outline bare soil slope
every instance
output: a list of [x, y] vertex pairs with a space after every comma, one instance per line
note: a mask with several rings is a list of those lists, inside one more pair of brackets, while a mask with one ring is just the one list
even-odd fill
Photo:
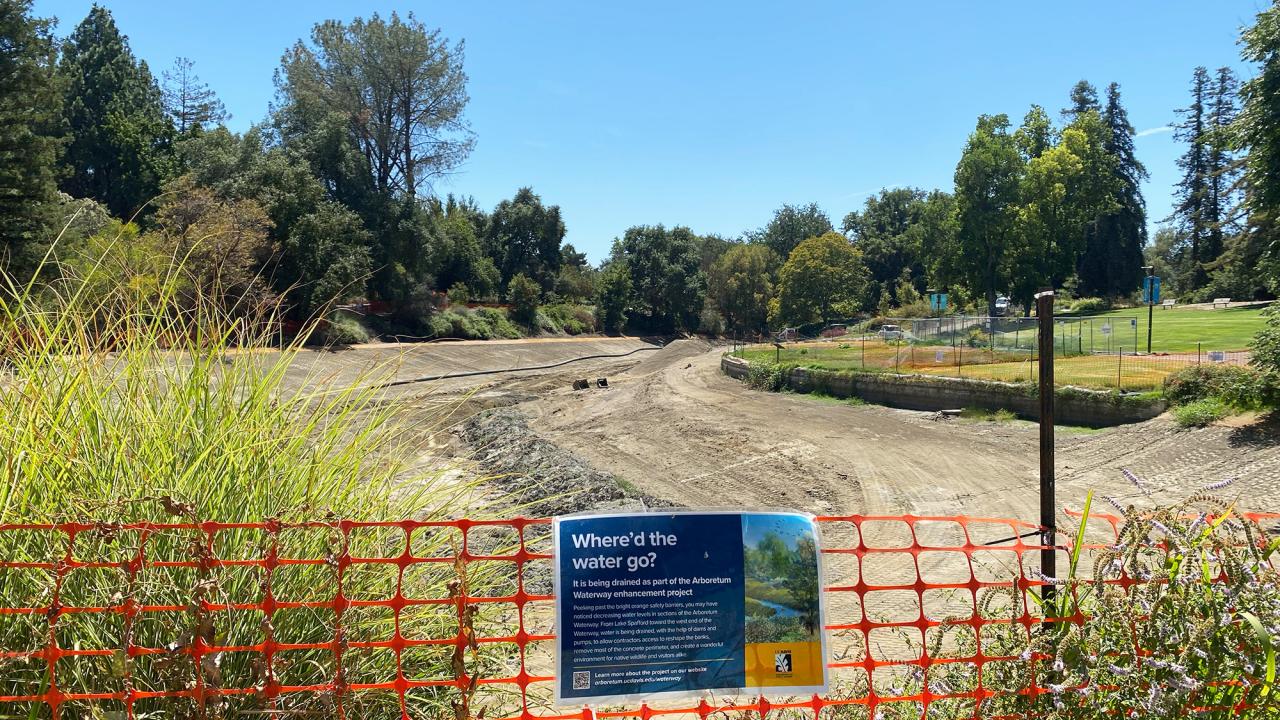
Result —
[[[578, 393], [555, 390], [520, 407], [533, 418], [532, 427], [545, 437], [660, 498], [682, 505], [786, 506], [822, 513], [973, 515], [1038, 519], [1037, 430], [1031, 423], [1001, 424], [935, 420], [931, 414], [869, 406], [849, 406], [800, 396], [753, 391], [719, 372], [719, 351], [698, 340], [679, 341], [612, 379], [609, 390]], [[1090, 488], [1126, 504], [1179, 500], [1213, 482], [1238, 475], [1242, 481], [1222, 493], [1256, 509], [1273, 509], [1280, 498], [1280, 446], [1272, 431], [1218, 427], [1184, 432], [1164, 418], [1146, 423], [1094, 433], [1062, 430], [1058, 438], [1058, 496], [1060, 504], [1079, 506]], [[1128, 468], [1147, 480], [1147, 493], [1123, 478], [1119, 468]]]

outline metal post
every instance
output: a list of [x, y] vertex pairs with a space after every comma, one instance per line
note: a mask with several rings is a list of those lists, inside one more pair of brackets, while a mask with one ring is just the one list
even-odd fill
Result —
[[[1053, 309], [1054, 293], [1051, 289], [1035, 294], [1037, 316], [1039, 327], [1039, 427], [1040, 479], [1040, 522], [1042, 529], [1041, 572], [1047, 577], [1056, 577], [1056, 512], [1054, 446], [1054, 388]], [[1042, 589], [1041, 597], [1045, 607], [1050, 607], [1055, 595], [1055, 586], [1046, 584]]]
[[[1147, 353], [1150, 354], [1152, 349], [1152, 332], [1153, 320], [1154, 292], [1155, 288], [1154, 279], [1148, 281], [1148, 292], [1147, 290], [1149, 315], [1148, 321], [1147, 346]], [[1154, 278], [1155, 269], [1153, 265], [1147, 268], [1149, 278]]]
[[1201, 349], [1202, 343], [1198, 341], [1197, 344], [1197, 365], [1201, 364]]
[[861, 338], [861, 365], [864, 370], [865, 368], [865, 352], [866, 332], [864, 331]]
[[1117, 389], [1122, 391], [1122, 376], [1123, 354], [1123, 346], [1119, 347], [1117, 377]]

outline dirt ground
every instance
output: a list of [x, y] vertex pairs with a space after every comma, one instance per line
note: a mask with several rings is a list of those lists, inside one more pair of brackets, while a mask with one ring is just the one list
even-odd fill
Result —
[[[368, 347], [335, 353], [315, 352], [296, 364], [297, 379], [391, 380], [556, 363], [585, 355], [631, 355], [589, 360], [543, 370], [446, 379], [390, 388], [388, 398], [406, 404], [406, 414], [446, 418], [423, 426], [423, 431], [441, 435], [484, 407], [515, 406], [538, 435], [641, 490], [643, 494], [684, 506], [786, 507], [825, 514], [973, 515], [1038, 520], [1037, 428], [1034, 424], [936, 420], [934, 414], [822, 401], [808, 396], [759, 392], [719, 373], [721, 349], [699, 339], [679, 340], [654, 352], [658, 344], [628, 337]], [[1204, 486], [1233, 476], [1239, 480], [1219, 494], [1253, 510], [1272, 510], [1280, 499], [1280, 430], [1269, 424], [1182, 430], [1166, 418], [1100, 431], [1060, 428], [1057, 437], [1058, 505], [1079, 507], [1089, 489], [1125, 504], [1171, 502], [1198, 492]], [[572, 391], [572, 380], [608, 377], [609, 388]], [[1120, 475], [1125, 467], [1145, 480], [1146, 493]], [[466, 455], [455, 441], [448, 453]]]
[[[824, 514], [960, 514], [1038, 520], [1038, 430], [1034, 424], [934, 420], [933, 414], [869, 406], [850, 406], [803, 396], [754, 391], [718, 372], [720, 350], [691, 339], [655, 355], [611, 381], [609, 391], [580, 393], [554, 391], [520, 407], [533, 417], [532, 427], [545, 437], [658, 496], [687, 505], [733, 504], [796, 508]], [[1204, 485], [1235, 476], [1239, 480], [1223, 493], [1252, 509], [1271, 510], [1280, 498], [1280, 436], [1265, 427], [1180, 430], [1168, 418], [1102, 431], [1060, 429], [1057, 438], [1058, 504], [1079, 507], [1089, 489], [1123, 503], [1171, 502], [1198, 492]], [[1120, 474], [1125, 467], [1144, 479], [1150, 497]]]

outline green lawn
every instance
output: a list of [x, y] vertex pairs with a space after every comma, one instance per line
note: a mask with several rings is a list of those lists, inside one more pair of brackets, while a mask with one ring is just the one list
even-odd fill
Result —
[[[1261, 309], [1234, 308], [1213, 310], [1199, 309], [1163, 309], [1157, 306], [1153, 312], [1154, 329], [1152, 339], [1152, 352], [1196, 352], [1198, 342], [1206, 353], [1211, 350], [1247, 350], [1252, 337], [1266, 324]], [[1137, 318], [1136, 341], [1139, 349], [1145, 352], [1148, 313], [1145, 307], [1107, 312], [1082, 318], [1081, 337], [1087, 347], [1089, 340], [1089, 326], [1092, 325], [1094, 346], [1102, 349], [1107, 339], [1100, 330], [1104, 324], [1110, 324], [1112, 348], [1123, 345], [1127, 351], [1134, 346], [1135, 334], [1130, 319]]]

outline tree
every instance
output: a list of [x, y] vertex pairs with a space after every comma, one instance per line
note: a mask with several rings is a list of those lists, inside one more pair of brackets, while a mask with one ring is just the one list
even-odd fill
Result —
[[1237, 116], [1236, 98], [1239, 92], [1237, 80], [1229, 67], [1218, 68], [1207, 109], [1208, 119], [1208, 166], [1206, 214], [1211, 220], [1202, 255], [1206, 266], [1216, 266], [1225, 248], [1227, 239], [1235, 235], [1240, 229], [1236, 219], [1240, 195], [1237, 180], [1240, 174], [1240, 167], [1232, 147], [1232, 128]]
[[539, 284], [543, 291], [550, 291], [554, 289], [562, 260], [561, 243], [567, 231], [558, 205], [544, 206], [540, 197], [528, 187], [519, 189], [511, 200], [502, 200], [491, 214], [486, 236], [486, 243], [489, 254], [496, 259], [504, 286], [517, 274], [522, 273]]
[[812, 636], [818, 631], [821, 589], [817, 561], [817, 551], [814, 539], [808, 535], [797, 539], [796, 546], [791, 554], [793, 559], [781, 583], [791, 598], [793, 607], [799, 612], [801, 622], [808, 634]]
[[1010, 250], [1011, 275], [1013, 295], [1029, 309], [1036, 291], [1044, 286], [1061, 287], [1074, 273], [1098, 217], [1114, 208], [1115, 160], [1104, 148], [1109, 133], [1096, 112], [1086, 111], [1076, 116], [1075, 121], [1063, 131], [1057, 145], [1028, 161], [1022, 174], [1016, 231], [1020, 241]]
[[774, 293], [769, 268], [777, 263], [767, 246], [755, 244], [739, 244], [733, 246], [716, 260], [708, 274], [708, 298], [713, 301], [716, 309], [724, 319], [729, 329], [736, 330], [761, 331], [766, 329], [769, 302]]
[[447, 211], [439, 205], [435, 206], [438, 243], [433, 249], [437, 256], [434, 261], [435, 282], [437, 287], [448, 288], [457, 283], [464, 283], [475, 297], [488, 297], [497, 293], [500, 285], [500, 275], [492, 260], [484, 253], [482, 245], [476, 235], [474, 226], [465, 212], [456, 206]]
[[323, 131], [331, 117], [358, 149], [375, 190], [382, 195], [416, 195], [425, 183], [452, 170], [468, 156], [475, 142], [462, 114], [468, 101], [462, 42], [451, 45], [437, 30], [429, 30], [410, 13], [403, 20], [394, 12], [387, 21], [375, 13], [370, 19], [355, 18], [350, 24], [331, 20], [315, 25], [309, 45], [300, 41], [285, 54], [277, 82], [284, 112], [281, 122], [287, 136]]
[[9, 270], [25, 274], [33, 269], [39, 258], [37, 246], [48, 232], [46, 205], [56, 199], [55, 166], [61, 143], [57, 129], [62, 101], [55, 78], [55, 53], [50, 21], [31, 16], [30, 0], [14, 0], [0, 3], [0, 104], [0, 218], [0, 271]]
[[180, 144], [184, 164], [196, 185], [211, 188], [228, 201], [252, 199], [262, 205], [270, 219], [269, 237], [282, 251], [263, 269], [296, 318], [325, 316], [328, 305], [364, 295], [372, 270], [373, 237], [358, 214], [349, 207], [332, 199], [323, 183], [313, 174], [305, 157], [297, 149], [281, 146], [268, 147], [263, 131], [257, 127], [239, 136], [220, 126]]
[[1192, 102], [1187, 108], [1177, 111], [1183, 120], [1175, 126], [1175, 139], [1189, 143], [1187, 149], [1177, 162], [1183, 173], [1175, 191], [1175, 206], [1173, 215], [1187, 244], [1183, 251], [1187, 256], [1188, 277], [1181, 279], [1180, 284], [1188, 290], [1199, 289], [1207, 281], [1207, 273], [1203, 264], [1210, 241], [1211, 228], [1216, 222], [1210, 200], [1211, 151], [1208, 132], [1210, 124], [1206, 108], [1211, 90], [1208, 72], [1203, 66], [1194, 71], [1192, 83]]
[[1242, 85], [1241, 91], [1242, 105], [1237, 125], [1239, 142], [1247, 153], [1245, 170], [1249, 216], [1249, 233], [1261, 255], [1272, 260], [1267, 275], [1274, 292], [1280, 277], [1276, 272], [1277, 242], [1280, 237], [1273, 231], [1280, 219], [1280, 6], [1274, 6], [1257, 14], [1254, 25], [1245, 29], [1242, 35], [1243, 59], [1260, 65], [1256, 75]]
[[879, 303], [883, 294], [889, 296], [893, 304], [900, 305], [905, 304], [898, 291], [898, 281], [906, 272], [917, 292], [925, 287], [924, 267], [920, 251], [921, 234], [915, 229], [920, 223], [926, 197], [925, 191], [913, 188], [882, 189], [878, 195], [867, 198], [862, 212], [850, 212], [842, 222], [842, 230], [861, 251], [872, 281], [870, 303]]
[[621, 332], [626, 324], [632, 299], [632, 289], [630, 273], [624, 260], [618, 259], [607, 262], [601, 270], [596, 299], [596, 314], [600, 326], [607, 331]]
[[1145, 167], [1137, 160], [1133, 142], [1134, 130], [1120, 101], [1119, 85], [1113, 82], [1107, 87], [1107, 102], [1101, 118], [1107, 132], [1105, 150], [1114, 160], [1112, 203], [1114, 209], [1101, 215], [1088, 233], [1085, 248], [1077, 268], [1079, 292], [1086, 295], [1115, 297], [1130, 294], [1141, 282], [1143, 250], [1147, 242], [1145, 203], [1141, 194], [1140, 183], [1148, 177]]
[[955, 296], [954, 303], [959, 305], [960, 293], [964, 288], [963, 277], [951, 260], [959, 251], [957, 240], [957, 219], [954, 196], [944, 191], [934, 190], [929, 193], [923, 202], [918, 221], [911, 231], [919, 235], [919, 247], [928, 285], [939, 290], [947, 290]]
[[1090, 111], [1096, 112], [1101, 110], [1098, 100], [1097, 92], [1094, 86], [1086, 80], [1082, 79], [1074, 85], [1070, 94], [1071, 105], [1060, 112], [1064, 120], [1069, 123], [1075, 120], [1080, 114]]
[[804, 241], [796, 247], [779, 272], [778, 285], [778, 320], [791, 324], [802, 324], [820, 321], [825, 322], [838, 316], [849, 316], [864, 307], [869, 276], [861, 252], [842, 235], [833, 231]]
[[630, 227], [615, 244], [612, 253], [612, 261], [622, 260], [629, 274], [632, 291], [631, 321], [647, 331], [662, 332], [696, 329], [705, 293], [705, 279], [699, 268], [698, 238], [686, 227], [666, 228], [662, 225]]
[[832, 231], [833, 227], [829, 217], [814, 203], [801, 206], [794, 206], [785, 204], [775, 212], [772, 219], [764, 228], [748, 234], [749, 240], [764, 244], [772, 250], [780, 261], [785, 260], [794, 248], [806, 239], [819, 236]]
[[508, 287], [508, 298], [512, 306], [512, 318], [532, 328], [536, 323], [537, 313], [541, 298], [541, 288], [537, 283], [522, 273], [517, 273], [511, 280]]
[[62, 80], [64, 120], [71, 137], [63, 159], [66, 169], [62, 189], [72, 196], [93, 198], [106, 204], [114, 216], [128, 218], [154, 197], [174, 170], [173, 127], [163, 109], [162, 94], [145, 62], [135, 61], [125, 36], [121, 35], [109, 11], [96, 4], [64, 44], [58, 73]]
[[953, 266], [956, 275], [974, 291], [985, 296], [989, 316], [994, 316], [997, 293], [1006, 289], [1011, 279], [1006, 258], [1014, 254], [1019, 239], [1015, 225], [1024, 162], [1013, 136], [1008, 133], [1009, 121], [1005, 114], [993, 116], [982, 115], [969, 138], [955, 173], [956, 240], [946, 261]]
[[175, 60], [173, 68], [162, 73], [163, 86], [162, 90], [165, 109], [179, 136], [185, 136], [203, 131], [209, 126], [221, 124], [229, 118], [222, 103], [213, 91], [195, 75], [193, 61], [183, 56]]
[[1032, 105], [1025, 117], [1022, 125], [1015, 133], [1015, 140], [1024, 159], [1028, 161], [1041, 156], [1056, 144], [1058, 140], [1057, 133], [1047, 113], [1038, 105]]
[[156, 214], [156, 231], [163, 239], [162, 246], [181, 263], [181, 270], [191, 285], [193, 297], [216, 300], [225, 308], [249, 315], [259, 311], [275, 297], [258, 271], [275, 251], [268, 235], [271, 219], [254, 200], [224, 200], [209, 189], [196, 186], [190, 178], [182, 178], [169, 186]]

